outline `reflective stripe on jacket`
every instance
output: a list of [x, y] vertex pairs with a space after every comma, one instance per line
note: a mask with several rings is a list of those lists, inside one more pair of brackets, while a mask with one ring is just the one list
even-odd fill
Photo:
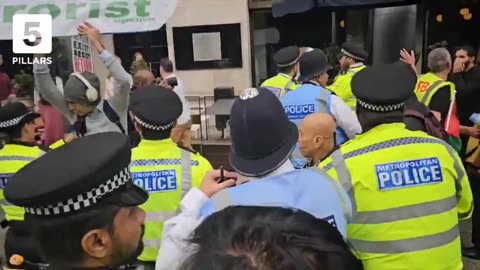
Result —
[[[5, 214], [5, 218], [9, 221], [14, 220], [23, 222], [25, 213], [24, 208], [13, 205], [6, 201], [4, 195], [3, 190], [11, 176], [32, 161], [44, 154], [45, 152], [38, 147], [34, 146], [27, 146], [16, 144], [6, 144], [0, 151], [0, 203]], [[41, 179], [31, 179], [32, 185], [41, 185]]]
[[143, 188], [149, 192], [149, 198], [146, 203], [140, 206], [146, 212], [145, 231], [143, 239], [144, 249], [138, 260], [148, 262], [152, 262], [156, 261], [160, 245], [162, 234], [164, 221], [178, 214], [181, 199], [188, 191], [192, 187], [199, 187], [207, 171], [212, 169], [211, 164], [204, 158], [198, 154], [187, 151], [180, 148], [170, 139], [157, 141], [142, 140], [137, 148], [132, 149], [132, 161], [130, 167], [134, 183]]
[[353, 112], [356, 112], [356, 99], [352, 92], [351, 87], [351, 82], [355, 74], [365, 68], [367, 66], [363, 65], [362, 66], [354, 67], [349, 68], [346, 72], [339, 74], [335, 79], [333, 84], [327, 87], [330, 90], [345, 101], [346, 104], [351, 108]]
[[277, 74], [277, 75], [273, 77], [268, 79], [262, 83], [261, 87], [264, 87], [273, 92], [279, 98], [288, 92], [294, 90], [300, 86], [300, 85], [294, 82], [291, 77], [285, 74]]
[[320, 165], [345, 188], [352, 201], [353, 209], [352, 221], [348, 226], [347, 236], [367, 270], [386, 269], [409, 269], [462, 270], [462, 263], [458, 218], [468, 218], [472, 211], [472, 195], [466, 174], [460, 159], [453, 148], [443, 141], [420, 131], [408, 131], [403, 124], [395, 123], [378, 126], [344, 144]]

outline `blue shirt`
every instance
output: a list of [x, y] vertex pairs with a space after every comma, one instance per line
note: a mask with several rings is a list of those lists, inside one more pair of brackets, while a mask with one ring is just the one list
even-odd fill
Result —
[[[302, 85], [295, 90], [287, 93], [282, 97], [281, 101], [289, 120], [300, 127], [305, 117], [312, 113], [323, 112], [334, 116], [337, 120], [339, 118], [333, 113], [332, 106], [332, 92], [320, 86], [308, 83]], [[291, 158], [294, 167], [298, 169], [304, 168], [306, 164], [306, 160], [301, 154], [297, 144]], [[343, 143], [349, 139], [343, 129], [337, 126], [336, 137], [336, 144], [338, 145]], [[353, 114], [350, 108], [345, 104], [346, 111], [351, 114]], [[358, 121], [354, 115], [355, 120]]]
[[290, 172], [253, 181], [234, 187], [224, 190], [216, 194], [205, 204], [200, 213], [202, 219], [229, 206], [237, 205], [248, 206], [266, 206], [292, 208], [303, 210], [318, 218], [324, 219], [334, 226], [346, 237], [346, 229], [348, 221], [351, 216], [351, 202], [347, 194], [338, 182], [316, 169], [309, 169], [307, 170], [295, 170]]

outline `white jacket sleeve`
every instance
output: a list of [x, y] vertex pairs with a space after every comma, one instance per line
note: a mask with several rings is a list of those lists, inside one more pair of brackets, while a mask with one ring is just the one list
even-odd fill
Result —
[[337, 124], [346, 134], [350, 139], [354, 138], [358, 134], [362, 133], [362, 128], [356, 115], [352, 111], [351, 109], [342, 99], [335, 95], [331, 95], [331, 112], [335, 119]]
[[181, 202], [181, 213], [175, 217], [168, 220], [164, 223], [164, 229], [162, 237], [161, 246], [156, 262], [156, 270], [170, 270], [177, 269], [192, 253], [192, 247], [188, 242], [188, 240], [195, 229], [201, 222], [199, 215], [202, 206], [210, 199], [197, 188], [192, 188], [185, 196]]

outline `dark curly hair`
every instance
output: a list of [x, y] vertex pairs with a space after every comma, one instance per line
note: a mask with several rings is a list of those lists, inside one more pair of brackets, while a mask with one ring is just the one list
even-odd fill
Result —
[[316, 218], [305, 212], [298, 210], [274, 207], [253, 207], [237, 206], [227, 208], [208, 217], [194, 232], [191, 243], [197, 247], [194, 253], [179, 269], [184, 270], [306, 270], [359, 270], [363, 269], [362, 263], [354, 256], [350, 248], [338, 231], [326, 221]]

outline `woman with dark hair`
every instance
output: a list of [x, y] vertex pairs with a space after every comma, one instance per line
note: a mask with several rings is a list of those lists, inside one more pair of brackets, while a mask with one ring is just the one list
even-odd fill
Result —
[[196, 246], [195, 252], [179, 269], [184, 270], [301, 270], [363, 270], [363, 264], [356, 258], [340, 233], [325, 220], [318, 219], [304, 211], [277, 207], [255, 207], [237, 206], [227, 208], [210, 216], [195, 229], [191, 242]]

